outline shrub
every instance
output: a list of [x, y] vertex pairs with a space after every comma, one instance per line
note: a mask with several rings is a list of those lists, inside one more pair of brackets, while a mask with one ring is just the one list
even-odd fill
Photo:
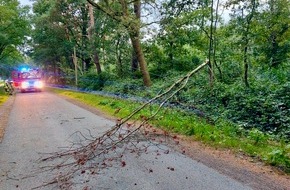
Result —
[[100, 73], [102, 74], [90, 73], [86, 74], [80, 77], [79, 84], [78, 84], [81, 89], [90, 90], [102, 90], [104, 87], [106, 83], [110, 82], [110, 79], [114, 78], [112, 77], [114, 76], [110, 74], [105, 72]]

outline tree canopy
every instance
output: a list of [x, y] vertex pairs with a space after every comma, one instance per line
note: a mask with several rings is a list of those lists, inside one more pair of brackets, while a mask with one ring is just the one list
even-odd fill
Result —
[[20, 6], [18, 0], [1, 0], [0, 3], [0, 63], [0, 67], [2, 72], [0, 74], [8, 75], [8, 71], [10, 66], [18, 63], [23, 60], [27, 42], [28, 42], [29, 38], [30, 25], [29, 18], [29, 7], [24, 7]]

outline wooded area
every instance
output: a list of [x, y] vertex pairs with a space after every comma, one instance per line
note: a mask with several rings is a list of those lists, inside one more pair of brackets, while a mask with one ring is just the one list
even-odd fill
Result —
[[45, 70], [47, 83], [62, 85], [76, 86], [82, 89], [104, 91], [119, 94], [128, 94], [148, 98], [153, 97], [186, 73], [192, 70], [207, 59], [209, 62], [207, 70], [194, 77], [188, 83], [184, 90], [178, 93], [171, 102], [177, 106], [189, 108], [197, 112], [200, 116], [209, 118], [214, 122], [224, 119], [229, 120], [241, 127], [248, 129], [254, 128], [274, 134], [289, 140], [290, 132], [290, 2], [286, 0], [222, 0], [137, 0], [133, 1], [123, 0], [101, 0], [97, 1], [87, 0], [35, 0], [33, 4], [33, 13], [29, 12], [29, 8], [20, 6], [16, 0], [0, 0], [0, 75], [8, 76], [11, 69], [16, 65], [24, 61], [29, 56], [32, 62]]

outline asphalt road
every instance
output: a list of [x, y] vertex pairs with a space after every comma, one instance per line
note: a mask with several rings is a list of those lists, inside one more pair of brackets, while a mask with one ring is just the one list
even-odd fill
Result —
[[[27, 190], [44, 184], [55, 174], [43, 173], [36, 173], [41, 165], [37, 161], [40, 157], [40, 153], [46, 153], [58, 151], [60, 147], [69, 146], [72, 141], [78, 140], [77, 135], [72, 135], [77, 131], [87, 134], [92, 133], [94, 136], [100, 134], [114, 124], [114, 122], [96, 115], [65, 100], [53, 94], [46, 92], [39, 93], [17, 93], [4, 138], [0, 146], [0, 190], [11, 190], [16, 189]], [[153, 153], [145, 154], [140, 157], [136, 157], [130, 154], [125, 155], [126, 167], [114, 167], [103, 170], [101, 174], [94, 176], [87, 176], [84, 179], [76, 175], [74, 189], [82, 189], [85, 187], [90, 187], [90, 189], [119, 189], [168, 190], [187, 189], [204, 190], [208, 189], [233, 190], [235, 189], [242, 190], [251, 188], [217, 172], [214, 170], [202, 164], [174, 151], [170, 151], [170, 154], [162, 154], [157, 159]], [[54, 186], [46, 186], [39, 189], [52, 189]], [[60, 189], [57, 186], [53, 189]], [[169, 168], [175, 168], [171, 171]]]

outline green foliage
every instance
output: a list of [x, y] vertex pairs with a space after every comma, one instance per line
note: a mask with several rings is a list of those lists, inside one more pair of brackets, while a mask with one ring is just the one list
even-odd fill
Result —
[[[207, 72], [201, 73], [201, 77], [195, 78], [189, 82], [188, 86], [169, 101], [177, 105], [181, 104], [186, 106], [190, 109], [193, 108], [193, 112], [202, 117], [210, 118], [213, 121], [218, 121], [220, 118], [227, 119], [247, 129], [257, 129], [260, 131], [271, 133], [287, 139], [290, 134], [290, 129], [289, 125], [290, 121], [290, 100], [289, 93], [290, 89], [289, 82], [284, 82], [288, 79], [287, 71], [280, 71], [278, 76], [271, 72], [272, 78], [268, 73], [258, 74], [259, 78], [250, 81], [252, 84], [250, 88], [245, 87], [242, 82], [235, 82], [229, 84], [217, 81], [213, 87], [205, 86], [202, 84], [206, 83], [206, 78], [202, 76]], [[114, 80], [104, 83], [103, 88], [97, 87], [108, 92], [121, 95], [132, 95], [142, 97], [151, 98], [176, 81], [182, 73], [172, 69], [163, 75], [162, 80], [156, 80], [151, 88], [144, 88], [141, 79], [124, 79]], [[194, 134], [196, 130], [189, 128], [187, 134]], [[90, 88], [91, 83], [86, 86]], [[283, 82], [280, 85], [279, 81]]]
[[114, 77], [108, 73], [103, 72], [99, 74], [93, 73], [89, 73], [84, 75], [80, 77], [80, 81], [78, 85], [79, 87], [79, 88], [87, 90], [102, 90], [107, 82], [108, 82]]
[[[34, 3], [33, 8], [35, 14], [32, 20], [34, 27], [35, 27], [32, 34], [33, 41], [34, 43], [32, 45], [34, 50], [31, 54], [35, 61], [47, 67], [56, 67], [59, 63], [63, 64], [60, 68], [67, 66], [70, 68], [73, 64], [67, 64], [67, 62], [62, 61], [64, 57], [67, 59], [71, 59], [72, 51], [74, 45], [73, 41], [68, 39], [67, 32], [64, 26], [65, 23], [61, 16], [61, 11], [58, 11], [58, 7], [55, 1], [38, 0]], [[70, 58], [67, 57], [70, 56]]]
[[24, 45], [27, 40], [26, 36], [27, 37], [30, 31], [29, 20], [29, 7], [20, 7], [18, 1], [14, 0], [7, 1], [3, 0], [0, 0], [0, 63], [6, 63], [13, 64], [14, 60], [12, 59], [16, 59], [18, 61], [24, 57], [20, 53]]
[[269, 67], [276, 67], [288, 61], [290, 57], [290, 47], [289, 49], [290, 43], [290, 31], [289, 29], [290, 19], [284, 19], [290, 17], [290, 2], [287, 0], [276, 0], [267, 2], [268, 9], [258, 15], [260, 19], [257, 22], [259, 23], [256, 28], [260, 35], [257, 35], [255, 42], [256, 42], [258, 51], [263, 55], [262, 61]]
[[284, 131], [289, 129], [290, 116], [289, 107], [289, 97], [287, 93], [283, 93], [284, 89], [285, 88], [289, 89], [289, 84], [285, 85], [285, 87], [273, 89], [269, 86], [263, 86], [260, 84], [251, 89], [247, 89], [235, 90], [235, 94], [225, 94], [223, 98], [228, 102], [224, 105], [227, 110], [226, 117], [236, 122], [240, 122], [245, 128], [258, 127], [260, 130], [273, 132], [275, 133]]
[[270, 162], [272, 163], [270, 164], [276, 165], [282, 161], [287, 163], [286, 164], [289, 166], [290, 165], [290, 161], [289, 156], [288, 158], [285, 154], [285, 150], [281, 149], [274, 149], [273, 151], [268, 154]]
[[251, 140], [253, 140], [253, 144], [264, 144], [266, 142], [267, 138], [266, 134], [261, 131], [257, 129], [251, 129], [249, 132], [248, 138]]
[[268, 72], [260, 71], [264, 73], [254, 73], [257, 78], [249, 80], [252, 84], [248, 89], [240, 80], [233, 83], [215, 82], [214, 86], [212, 87], [205, 85], [207, 79], [202, 75], [206, 73], [201, 73], [200, 77], [192, 79], [184, 90], [179, 93], [175, 98], [177, 102], [192, 108], [202, 111], [203, 113], [214, 121], [216, 121], [220, 118], [227, 119], [247, 129], [257, 128], [262, 131], [280, 135], [280, 137], [289, 139], [290, 120], [289, 97], [289, 78], [287, 70], [285, 67], [283, 72], [282, 68], [279, 72], [275, 69]]
[[269, 153], [264, 156], [263, 160], [274, 166], [277, 166], [283, 169], [287, 172], [289, 173], [290, 171], [290, 144], [287, 144], [289, 145], [278, 147], [272, 148], [269, 152]]

